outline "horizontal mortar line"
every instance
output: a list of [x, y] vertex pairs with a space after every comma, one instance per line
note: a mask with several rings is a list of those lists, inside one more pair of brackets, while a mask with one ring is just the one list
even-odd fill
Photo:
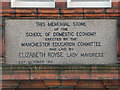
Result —
[[[90, 80], [92, 81], [92, 82], [95, 81], [101, 81], [99, 82], [103, 81], [104, 82], [110, 80], [111, 81], [118, 81], [119, 83], [120, 80], [118, 79], [110, 79], [112, 80], [108, 79], [102, 80], [97, 79], [99, 80], [95, 79]], [[70, 79], [73, 80], [77, 80], [78, 82], [81, 81], [79, 82], [84, 81], [89, 81], [89, 80], [83, 79]], [[42, 80], [35, 80], [37, 81], [43, 81], [44, 79]], [[21, 81], [27, 81], [23, 79], [24, 80], [18, 80]], [[8, 80], [1, 80], [4, 81], [10, 81]], [[18, 81], [16, 80], [10, 80], [13, 81]], [[57, 80], [59, 79], [55, 79], [53, 80]], [[65, 80], [61, 80], [59, 81], [63, 81]], [[45, 79], [45, 80], [49, 80], [47, 79]], [[33, 81], [34, 81], [34, 80], [30, 80]], [[108, 84], [107, 86], [109, 86]]]
[[[20, 10], [18, 9], [23, 10], [21, 9], [25, 10], [30, 9], [30, 10], [34, 9], [45, 10], [45, 9], [48, 10], [52, 9], [51, 10], [53, 9], [54, 10], [58, 10], [60, 8], [16, 8], [16, 9]], [[71, 10], [80, 9], [84, 9], [82, 8], [61, 8], [61, 10]], [[118, 6], [115, 7], [107, 8], [106, 9], [115, 9], [115, 8], [119, 9], [120, 7]], [[83, 8], [86, 9], [104, 9], [106, 8]], [[12, 7], [2, 7], [2, 9], [10, 9]], [[12, 9], [14, 9], [13, 7]]]
[[[99, 71], [95, 72], [91, 71], [90, 73], [88, 72], [72, 72], [74, 71], [70, 72], [66, 72], [68, 71], [64, 72], [62, 70], [60, 74], [74, 74], [72, 75], [77, 74], [81, 74], [79, 75], [84, 74], [95, 74], [93, 73], [97, 74], [95, 73], [102, 75], [100, 74], [113, 75], [120, 75], [118, 72], [108, 72], [110, 73], [106, 72], [97, 72]], [[37, 74], [37, 73], [41, 74], [39, 73], [44, 74], [59, 74], [59, 71], [58, 73], [56, 72], [57, 73], [51, 72], [46, 73], [48, 72], [44, 73], [46, 72], [32, 72], [32, 74]], [[3, 71], [3, 75], [5, 75], [11, 73], [15, 75], [19, 75], [21, 73], [23, 73], [23, 72], [16, 72], [15, 73], [13, 72], [4, 73]], [[28, 72], [24, 72], [26, 74], [30, 73]], [[10, 74], [10, 76], [11, 76], [11, 75]]]
[[[92, 70], [90, 69], [30, 69], [33, 70], [74, 70], [72, 71], [77, 70]], [[10, 71], [17, 70], [30, 70], [28, 69], [2, 69], [5, 71], [12, 70]], [[113, 70], [111, 71], [115, 70], [113, 71], [118, 70], [120, 69], [91, 69], [94, 70], [100, 70], [98, 71], [103, 70], [108, 70], [110, 71]]]
[[[94, 13], [98, 14], [107, 13], [117, 13], [118, 12], [119, 14], [120, 11], [117, 9], [116, 8], [117, 11], [112, 10], [104, 12], [105, 11], [99, 11], [95, 10], [91, 11], [93, 10], [89, 11], [80, 11], [76, 10], [72, 11], [73, 10], [69, 11], [65, 11], [61, 12], [60, 13], [61, 14], [65, 14], [63, 13], [68, 14], [80, 14], [85, 13], [83, 14], [88, 13], [88, 14], [91, 13], [89, 14]], [[10, 14], [14, 13], [19, 14], [60, 14], [58, 13], [60, 12], [48, 12], [50, 11], [46, 12], [33, 12], [35, 11], [31, 12], [18, 12], [10, 11], [6, 11], [2, 10], [4, 11], [0, 11], [2, 13], [3, 13], [7, 14], [5, 13]]]
[[[90, 67], [91, 69], [91, 66], [94, 67], [103, 67], [101, 68], [106, 67], [118, 67], [120, 65], [112, 64], [107, 64], [109, 65], [105, 64], [101, 65], [102, 64], [95, 65], [80, 65], [82, 66], [76, 65], [57, 65], [59, 64], [53, 65], [48, 65], [42, 64], [44, 65], [40, 65], [36, 64], [38, 65], [30, 65], [31, 68], [32, 67], [35, 68], [33, 67], [37, 67], [41, 68], [39, 67], [45, 68], [43, 67], [48, 68], [52, 67], [57, 68], [65, 68], [63, 67], [67, 68], [65, 67], [70, 68], [77, 68], [75, 67], [82, 68], [87, 68], [85, 67], [89, 68]], [[25, 67], [29, 67], [30, 66], [25, 64], [21, 65], [21, 64], [16, 65], [14, 64], [4, 64], [3, 67], [18, 67], [16, 68], [20, 67], [18, 68], [23, 67], [21, 68]]]
[[[90, 69], [30, 69], [33, 70], [92, 70]], [[91, 69], [94, 70], [119, 70], [119, 68], [117, 69], [106, 69], [102, 68], [104, 69]], [[2, 69], [5, 70], [30, 70], [28, 69]]]
[[[76, 66], [72, 65], [74, 66], [68, 65], [63, 65], [59, 66], [55, 65], [57, 66], [47, 65], [36, 65], [32, 66], [34, 65], [30, 66], [31, 69], [38, 68], [39, 69], [43, 68], [41, 69], [54, 69], [52, 68], [56, 69], [63, 68], [67, 69], [65, 68], [70, 69], [77, 69], [75, 68], [80, 69], [87, 69], [92, 67], [86, 65], [82, 66]], [[19, 68], [29, 68], [29, 66], [29, 65], [24, 66], [26, 65], [19, 65], [18, 63], [18, 66], [10, 65], [4, 64], [3, 67], [6, 68], [16, 68], [14, 69]], [[97, 68], [101, 68], [99, 69], [104, 68], [113, 68], [114, 67], [115, 68], [119, 66], [120, 66], [120, 65], [119, 65], [115, 64], [117, 65], [108, 65], [104, 66], [103, 64], [103, 66], [97, 65], [99, 66], [94, 66], [93, 64], [92, 68], [96, 67]]]
[[[83, 15], [84, 14], [84, 15], [90, 15], [91, 16], [90, 14], [92, 14], [92, 13], [63, 13], [63, 15], [60, 14], [51, 14], [51, 15], [61, 15], [62, 17], [63, 15], [68, 15], [69, 16], [69, 15]], [[102, 14], [105, 14], [105, 15], [103, 15], [104, 16], [107, 17], [107, 16], [105, 16], [105, 15], [115, 15], [115, 14], [117, 15], [117, 14], [120, 14], [120, 13], [106, 13], [106, 14], [105, 13], [101, 13], [99, 14], [99, 13], [93, 13], [93, 14], [95, 14], [95, 15], [93, 15], [93, 18], [94, 16], [97, 16], [97, 14], [98, 14], [98, 17], [101, 14], [102, 15]], [[25, 16], [26, 17], [27, 15], [31, 15], [32, 13], [31, 14], [25, 14], [25, 15], [22, 14], [16, 14], [16, 15], [21, 15], [21, 16], [17, 16], [17, 17]], [[12, 15], [12, 13], [10, 14], [9, 13], [3, 13], [2, 16], [8, 16], [3, 14], [8, 14], [9, 16]], [[50, 14], [44, 14], [44, 15], [50, 15]], [[38, 14], [38, 15], [43, 15], [43, 14]], [[13, 16], [15, 13], [13, 13]], [[32, 17], [32, 16], [29, 16], [29, 17]], [[34, 14], [33, 15], [35, 17]], [[70, 16], [73, 17], [73, 16]], [[37, 14], [36, 14], [37, 15]]]
[[[90, 69], [72, 69], [72, 68], [66, 68], [64, 69], [64, 68], [61, 69], [61, 68], [60, 69], [54, 69], [54, 68], [53, 69], [31, 69], [31, 68], [28, 68], [26, 69], [26, 68], [25, 69], [23, 68], [23, 70], [31, 69], [31, 70], [91, 70], [92, 69], [92, 70], [118, 70], [118, 69], [112, 69], [112, 68], [111, 69], [106, 69], [106, 68], [99, 69], [99, 68], [98, 69], [92, 69], [91, 67]], [[3, 67], [3, 70], [22, 70], [22, 69], [7, 69], [8, 68], [4, 69], [4, 67]], [[120, 68], [118, 67], [118, 68]], [[113, 67], [114, 68], [114, 67]]]
[[[19, 16], [17, 17], [29, 17], [33, 18], [33, 16]], [[3, 18], [6, 17], [14, 17], [17, 18], [14, 16], [3, 16]], [[36, 16], [34, 16], [34, 17], [38, 17]]]
[[[92, 70], [90, 69], [30, 69], [33, 70]], [[94, 70], [120, 70], [118, 69], [91, 69]], [[3, 69], [6, 70], [30, 70], [28, 69]]]
[[[57, 72], [57, 70], [61, 70], [62, 72], [62, 70], [66, 71], [64, 70], [72, 71], [78, 71], [80, 70], [76, 70], [68, 69], [63, 70], [65, 69], [56, 69]], [[14, 71], [18, 71], [20, 70], [15, 70], [11, 69], [13, 70], [8, 69], [3, 71], [4, 72], [8, 72], [11, 71], [9, 72]], [[94, 69], [90, 69], [93, 71], [102, 71], [105, 72], [107, 69], [100, 70]], [[119, 69], [116, 70], [112, 69], [107, 71], [118, 71]], [[55, 70], [50, 70], [49, 69], [47, 70], [43, 70], [45, 71], [55, 71]], [[24, 70], [30, 70], [28, 69], [21, 69]], [[86, 71], [83, 69], [81, 70], [80, 71]], [[32, 71], [38, 70], [39, 69], [36, 69]], [[88, 69], [87, 71], [89, 71]], [[8, 70], [9, 70], [10, 71], [8, 71]], [[105, 71], [104, 71], [104, 70], [105, 70]]]
[[[100, 81], [101, 79], [60, 79], [61, 81], [64, 80], [72, 80], [85, 81], [91, 80], [92, 81]], [[22, 81], [31, 80], [29, 79], [12, 79], [6, 80], [8, 79], [5, 79], [1, 81], [10, 81], [8, 80], [15, 81], [19, 81], [17, 80]], [[49, 80], [59, 80], [57, 79], [31, 79], [32, 80], [30, 81], [38, 80], [36, 81]], [[102, 80], [105, 81], [110, 80], [114, 81], [112, 80], [117, 80], [118, 82], [118, 79], [105, 79], [103, 78]]]
[[[119, 77], [120, 74], [114, 73], [115, 74], [107, 73], [96, 73], [98, 74], [94, 73], [90, 72], [92, 73], [82, 73], [84, 74], [80, 73], [67, 73], [68, 76], [68, 74], [76, 75], [74, 76], [79, 75], [85, 75], [83, 74], [92, 75], [93, 74], [97, 75], [115, 75], [113, 76], [107, 76], [108, 77], [117, 77], [115, 76]], [[40, 74], [42, 74], [46, 75], [47, 74], [47, 75], [52, 74], [56, 74], [54, 75], [61, 74], [66, 74], [66, 73], [32, 73], [31, 75]], [[9, 75], [10, 76], [14, 76], [15, 75], [19, 76], [21, 75], [18, 75], [23, 73], [18, 73], [16, 74], [12, 73], [13, 75]], [[11, 73], [6, 73], [1, 75], [3, 75], [3, 76], [7, 74], [9, 74]], [[28, 73], [25, 74], [28, 75], [29, 71]], [[40, 76], [41, 75], [39, 75], [39, 76]], [[99, 77], [100, 76], [98, 76], [98, 77]], [[8, 75], [7, 75], [7, 76], [8, 76]], [[105, 77], [106, 77], [106, 76], [105, 76]]]
[[[97, 71], [92, 70], [91, 73], [97, 73], [95, 72], [99, 73], [112, 74], [118, 74], [120, 72], [118, 71], [108, 71], [108, 72], [96, 70]], [[65, 70], [64, 72], [64, 70], [60, 70], [61, 74], [62, 72], [67, 73], [72, 73], [70, 74], [75, 73], [82, 73], [80, 74], [85, 73], [89, 73], [90, 70], [86, 71], [69, 71]], [[2, 71], [4, 74], [9, 73], [17, 73], [15, 74], [19, 73], [17, 74], [24, 72], [24, 73], [28, 73], [28, 70], [24, 70], [26, 71]], [[53, 71], [49, 71], [43, 70], [45, 71], [31, 71], [34, 73], [56, 73], [54, 72], [58, 73], [59, 70]]]

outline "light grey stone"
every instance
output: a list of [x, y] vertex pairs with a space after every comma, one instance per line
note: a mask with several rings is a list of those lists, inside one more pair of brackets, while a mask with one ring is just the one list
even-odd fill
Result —
[[[116, 22], [118, 22], [114, 19], [111, 19], [107, 20], [101, 19], [91, 20], [93, 19], [85, 20], [35, 20], [14, 20], [10, 19], [5, 21], [6, 25], [5, 26], [6, 31], [5, 32], [5, 37], [6, 57], [6, 64], [58, 64], [62, 65], [79, 64], [115, 64], [117, 60], [117, 27]], [[34, 36], [33, 32], [38, 34], [38, 36]], [[29, 35], [33, 34], [33, 36], [27, 36], [29, 32]], [[48, 40], [48, 38], [50, 39], [51, 38], [53, 40]], [[49, 26], [51, 25], [56, 25], [54, 26]], [[65, 22], [66, 23], [68, 24], [66, 26]], [[61, 43], [61, 46], [58, 45]], [[82, 35], [82, 36], [79, 35], [83, 34]], [[56, 45], [57, 42], [57, 46]]]

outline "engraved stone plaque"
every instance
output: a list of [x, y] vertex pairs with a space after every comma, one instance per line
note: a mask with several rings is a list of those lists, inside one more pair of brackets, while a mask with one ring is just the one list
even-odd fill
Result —
[[6, 57], [6, 64], [58, 64], [62, 65], [79, 64], [112, 64], [116, 63], [117, 59], [117, 51], [116, 53], [117, 45], [117, 29], [116, 20], [112, 19], [107, 20], [101, 19], [91, 20], [93, 19], [85, 20], [44, 20], [46, 19], [40, 20], [17, 20], [11, 19], [5, 21], [6, 25], [5, 26], [6, 31], [5, 32], [5, 37]]

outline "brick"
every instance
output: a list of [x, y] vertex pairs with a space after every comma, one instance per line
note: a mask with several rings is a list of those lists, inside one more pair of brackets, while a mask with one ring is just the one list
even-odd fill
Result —
[[11, 7], [10, 2], [2, 2], [2, 8], [10, 8]]
[[120, 80], [103, 80], [104, 85], [111, 86], [120, 86]]
[[96, 9], [92, 8], [85, 8], [84, 11], [84, 13], [89, 14], [93, 13], [91, 14], [99, 13], [104, 13], [104, 9], [99, 8], [101, 9], [98, 9], [94, 8]]
[[31, 14], [16, 14], [16, 17], [36, 17], [38, 15], [33, 13]]
[[62, 80], [61, 83], [62, 81], [61, 85], [66, 86], [75, 86], [77, 84], [77, 80]]
[[119, 17], [115, 16], [106, 16], [105, 19], [117, 19]]
[[67, 71], [62, 71], [61, 75], [61, 79], [90, 79], [90, 71], [88, 70], [75, 70], [77, 71], [69, 70], [70, 71], [65, 70]]
[[91, 18], [100, 17], [105, 17], [105, 14], [84, 14], [84, 17], [93, 17]]
[[44, 83], [44, 81], [40, 81], [36, 80], [37, 81], [32, 81], [32, 88], [46, 88], [47, 87]]
[[[95, 69], [97, 72], [97, 69], [99, 73], [101, 73], [103, 69], [103, 73], [105, 73], [107, 69], [108, 70], [109, 70], [110, 73], [110, 70], [118, 70], [118, 66], [112, 65], [107, 66], [109, 65], [106, 66], [98, 66], [94, 65], [96, 66], [91, 66], [92, 71], [94, 72]], [[105, 70], [105, 71], [104, 72], [104, 70]], [[107, 70], [107, 72], [108, 72], [108, 71]]]
[[76, 14], [83, 13], [83, 9], [81, 8], [77, 9], [61, 9], [61, 13], [64, 14], [64, 13], [67, 14]]
[[26, 13], [27, 14], [32, 13], [33, 14], [37, 13], [37, 10], [35, 9], [16, 9], [16, 13], [21, 14], [19, 13], [23, 14]]
[[25, 81], [20, 81], [19, 89], [20, 88], [46, 88], [46, 87], [43, 81], [34, 81], [30, 80], [32, 81], [27, 80]]
[[19, 82], [17, 81], [2, 81], [2, 87], [5, 88], [17, 88], [19, 86]]
[[43, 9], [39, 8], [38, 11], [38, 13], [43, 14], [55, 14], [59, 13], [59, 9]]
[[28, 80], [29, 78], [29, 71], [28, 70], [24, 70], [20, 69], [21, 70], [16, 70], [12, 69], [10, 70], [11, 67], [5, 67], [7, 68], [3, 67], [2, 70], [3, 68], [2, 72], [3, 70], [2, 75], [2, 80]]
[[0, 16], [5, 17], [15, 17], [15, 14], [5, 13], [1, 14], [0, 15]]
[[116, 13], [120, 13], [120, 10], [117, 8], [107, 8], [106, 11], [106, 13], [111, 13], [112, 14]]
[[120, 64], [120, 61], [117, 61], [117, 64]]
[[120, 2], [119, 0], [118, 8], [120, 8]]
[[[84, 15], [83, 19], [107, 19], [107, 17], [102, 16], [90, 17], [87, 16], [86, 18]], [[110, 18], [111, 18], [111, 17], [110, 16]]]
[[41, 80], [46, 79], [58, 79], [58, 75], [57, 75], [56, 71], [52, 70], [54, 71], [50, 70], [40, 70], [36, 71], [32, 70], [31, 73], [31, 78], [32, 80], [39, 79], [43, 79]]
[[74, 17], [72, 18], [77, 17], [83, 17], [83, 14], [64, 14], [60, 16], [65, 17]]
[[41, 17], [43, 16], [38, 16], [37, 19], [61, 19], [61, 17], [59, 16], [49, 16], [45, 17], [47, 16]]
[[0, 57], [0, 64], [3, 64], [4, 62], [4, 58]]
[[91, 78], [92, 79], [118, 79], [119, 77], [118, 70], [92, 70], [91, 75], [92, 73]]
[[60, 19], [83, 19], [85, 17], [81, 16], [83, 17], [78, 16], [80, 17], [65, 17], [67, 16], [63, 17], [65, 16], [62, 17], [61, 15]]
[[58, 14], [38, 14], [39, 17], [60, 17], [60, 15]]
[[19, 81], [20, 85], [19, 83], [19, 88], [32, 88], [32, 81]]
[[67, 8], [67, 2], [55, 2], [55, 8]]
[[58, 80], [44, 80], [44, 84], [48, 87], [59, 86], [60, 85], [60, 81]]
[[112, 7], [114, 7], [118, 8], [119, 4], [119, 2], [112, 2]]
[[120, 16], [120, 14], [116, 13], [118, 14], [105, 14], [106, 17], [116, 17]]
[[101, 81], [94, 81], [90, 80], [92, 81], [79, 81], [77, 85], [76, 86], [76, 87], [85, 88], [104, 88], [104, 86]]
[[15, 13], [15, 10], [14, 9], [10, 9], [2, 8], [4, 9], [0, 9], [0, 13]]

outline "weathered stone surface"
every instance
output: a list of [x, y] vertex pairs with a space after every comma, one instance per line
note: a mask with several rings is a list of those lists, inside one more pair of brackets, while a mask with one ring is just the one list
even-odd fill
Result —
[[117, 35], [117, 29], [116, 20], [103, 20], [105, 19], [97, 20], [91, 20], [93, 19], [87, 20], [14, 20], [10, 19], [12, 20], [6, 20], [5, 42], [6, 50], [6, 63], [9, 64], [112, 64], [116, 63], [117, 57], [116, 49]]

